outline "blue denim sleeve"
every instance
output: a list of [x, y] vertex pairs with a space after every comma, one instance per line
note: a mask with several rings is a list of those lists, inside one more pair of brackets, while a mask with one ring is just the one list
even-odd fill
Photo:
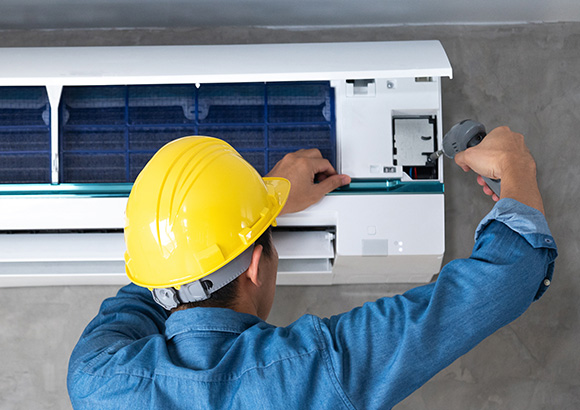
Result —
[[167, 312], [160, 306], [155, 303], [150, 293], [147, 289], [131, 284], [120, 289], [116, 297], [106, 299], [102, 304], [98, 314], [89, 324], [83, 332], [72, 353], [69, 362], [67, 381], [69, 395], [73, 396], [71, 392], [82, 373], [84, 366], [93, 362], [103, 355], [111, 354], [123, 347], [135, 341], [149, 336], [163, 333], [165, 328], [165, 321], [168, 316]]
[[556, 247], [543, 216], [539, 211], [512, 200], [501, 200], [478, 227], [473, 252], [469, 258], [452, 261], [442, 269], [436, 282], [409, 290], [405, 294], [368, 303], [347, 313], [320, 320], [318, 326], [327, 365], [355, 407], [368, 409], [391, 408], [456, 359], [467, 352], [492, 333], [519, 317], [535, 299], [539, 297], [551, 279], [556, 253]]

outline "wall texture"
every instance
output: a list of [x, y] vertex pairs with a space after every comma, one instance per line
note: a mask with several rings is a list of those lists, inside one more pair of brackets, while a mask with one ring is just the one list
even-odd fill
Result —
[[[230, 28], [154, 30], [0, 31], [0, 46], [193, 44], [438, 39], [442, 41], [454, 68], [454, 80], [443, 80], [443, 103], [445, 128], [464, 118], [478, 119], [490, 128], [505, 124], [522, 133], [538, 163], [538, 175], [551, 228], [559, 245], [560, 255], [551, 289], [520, 318], [491, 336], [466, 355], [458, 360], [397, 406], [396, 410], [453, 409], [507, 409], [511, 410], [576, 409], [580, 407], [580, 327], [579, 320], [580, 278], [576, 270], [580, 245], [580, 219], [575, 212], [580, 201], [580, 140], [580, 23], [504, 26], [442, 26], [326, 29], [322, 30], [276, 30], [264, 28]], [[0, 289], [0, 409], [70, 409], [65, 384], [68, 357], [83, 328], [94, 315], [103, 299], [114, 294], [117, 287], [96, 286], [13, 289]], [[404, 291], [408, 285], [361, 285], [324, 287], [279, 287], [270, 321], [281, 326], [305, 313], [326, 316], [346, 310], [370, 300]], [[492, 206], [476, 184], [474, 175], [464, 173], [452, 163], [446, 162], [446, 261], [467, 256], [473, 243], [473, 232], [478, 222]]]

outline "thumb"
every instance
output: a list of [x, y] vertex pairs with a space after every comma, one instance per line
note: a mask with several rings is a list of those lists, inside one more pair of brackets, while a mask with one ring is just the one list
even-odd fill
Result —
[[351, 182], [351, 178], [347, 175], [343, 174], [335, 174], [324, 179], [324, 180], [317, 184], [317, 189], [321, 195], [323, 195]]

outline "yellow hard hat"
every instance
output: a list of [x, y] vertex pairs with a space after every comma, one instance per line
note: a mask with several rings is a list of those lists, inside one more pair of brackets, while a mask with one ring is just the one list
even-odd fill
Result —
[[251, 246], [269, 226], [275, 224], [275, 220], [287, 200], [290, 188], [289, 180], [281, 178], [263, 178], [227, 143], [216, 138], [196, 136], [186, 137], [170, 142], [159, 150], [141, 172], [135, 182], [129, 197], [126, 210], [125, 239], [127, 250], [125, 254], [126, 272], [131, 281], [138, 285], [149, 289], [174, 287], [178, 289], [183, 285], [200, 279], [223, 267]]

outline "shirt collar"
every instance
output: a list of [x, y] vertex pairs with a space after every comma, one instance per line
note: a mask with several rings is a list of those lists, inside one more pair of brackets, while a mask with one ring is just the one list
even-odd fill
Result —
[[165, 335], [167, 339], [172, 338], [181, 333], [190, 332], [209, 332], [214, 331], [235, 333], [239, 334], [251, 327], [259, 323], [266, 323], [255, 315], [237, 312], [233, 310], [225, 308], [204, 308], [198, 307], [175, 312], [167, 319], [166, 324]]

